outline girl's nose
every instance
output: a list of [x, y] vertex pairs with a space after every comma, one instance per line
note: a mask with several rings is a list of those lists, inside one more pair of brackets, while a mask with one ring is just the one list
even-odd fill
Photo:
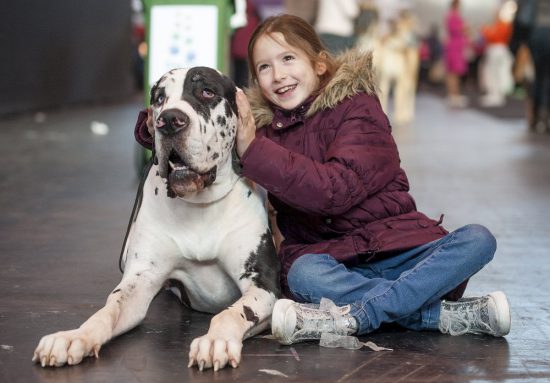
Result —
[[285, 79], [286, 79], [287, 75], [286, 74], [283, 70], [275, 68], [274, 67], [273, 76], [275, 81], [281, 81]]

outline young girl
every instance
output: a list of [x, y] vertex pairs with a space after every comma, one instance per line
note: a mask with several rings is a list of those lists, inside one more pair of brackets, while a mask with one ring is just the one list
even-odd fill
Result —
[[[391, 128], [378, 100], [370, 55], [349, 51], [335, 59], [330, 56], [309, 24], [296, 16], [282, 15], [269, 18], [259, 25], [249, 42], [248, 53], [253, 87], [245, 94], [240, 90], [237, 95], [240, 118], [237, 136], [237, 151], [241, 160], [242, 174], [265, 188], [269, 193], [269, 201], [277, 212], [277, 224], [284, 237], [279, 253], [282, 264], [281, 282], [288, 299], [280, 299], [275, 306], [272, 319], [272, 333], [284, 344], [320, 338], [322, 332], [340, 332], [342, 322], [347, 334], [366, 334], [376, 329], [383, 323], [394, 322], [413, 330], [436, 330], [453, 335], [478, 332], [502, 337], [510, 331], [510, 315], [507, 299], [501, 291], [480, 297], [457, 299], [462, 296], [468, 279], [492, 259], [496, 248], [495, 238], [484, 226], [468, 225], [449, 233], [436, 221], [417, 211], [391, 132]], [[317, 305], [324, 296], [341, 308], [329, 311]]]

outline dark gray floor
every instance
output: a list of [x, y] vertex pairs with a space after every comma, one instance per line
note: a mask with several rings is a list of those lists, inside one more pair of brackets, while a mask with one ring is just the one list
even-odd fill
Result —
[[[550, 382], [550, 362], [550, 136], [530, 134], [521, 119], [497, 119], [478, 110], [448, 111], [440, 98], [424, 94], [418, 98], [417, 119], [411, 128], [395, 128], [395, 134], [419, 209], [436, 218], [443, 212], [448, 230], [469, 223], [482, 223], [492, 230], [500, 243], [494, 261], [471, 280], [466, 294], [472, 295], [500, 289], [507, 293], [512, 307], [512, 332], [504, 339], [479, 336], [450, 337], [438, 334], [385, 329], [364, 338], [395, 350], [391, 352], [354, 351], [325, 349], [311, 343], [285, 347], [263, 337], [245, 341], [241, 367], [214, 372], [186, 368], [190, 339], [206, 331], [210, 317], [181, 307], [166, 291], [157, 296], [143, 325], [104, 346], [98, 359], [88, 359], [78, 366], [59, 369], [43, 368], [31, 363], [32, 353], [40, 337], [53, 331], [74, 328], [103, 305], [105, 298], [120, 278], [117, 262], [136, 189], [132, 129], [140, 101], [112, 106], [71, 109], [48, 114], [45, 123], [36, 123], [32, 115], [1, 121], [0, 219], [0, 382], [187, 382], [235, 381], [398, 382]], [[94, 119], [110, 125], [109, 135], [95, 136], [89, 129]], [[268, 375], [263, 369], [277, 370], [288, 377]]]

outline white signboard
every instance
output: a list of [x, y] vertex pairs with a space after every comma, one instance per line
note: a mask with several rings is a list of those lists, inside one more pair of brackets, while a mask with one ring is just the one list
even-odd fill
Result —
[[218, 8], [214, 5], [156, 5], [151, 7], [150, 20], [150, 29], [148, 59], [149, 67], [149, 85], [153, 85], [165, 72], [174, 68], [197, 66], [205, 66], [217, 68], [218, 43], [217, 39], [218, 29]]

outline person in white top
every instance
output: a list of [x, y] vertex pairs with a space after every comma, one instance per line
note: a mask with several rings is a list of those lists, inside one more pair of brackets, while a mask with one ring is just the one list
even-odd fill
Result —
[[342, 51], [353, 47], [355, 42], [354, 22], [359, 14], [360, 10], [357, 0], [319, 0], [317, 17], [316, 19], [315, 28], [324, 44], [332, 54], [337, 54]]

